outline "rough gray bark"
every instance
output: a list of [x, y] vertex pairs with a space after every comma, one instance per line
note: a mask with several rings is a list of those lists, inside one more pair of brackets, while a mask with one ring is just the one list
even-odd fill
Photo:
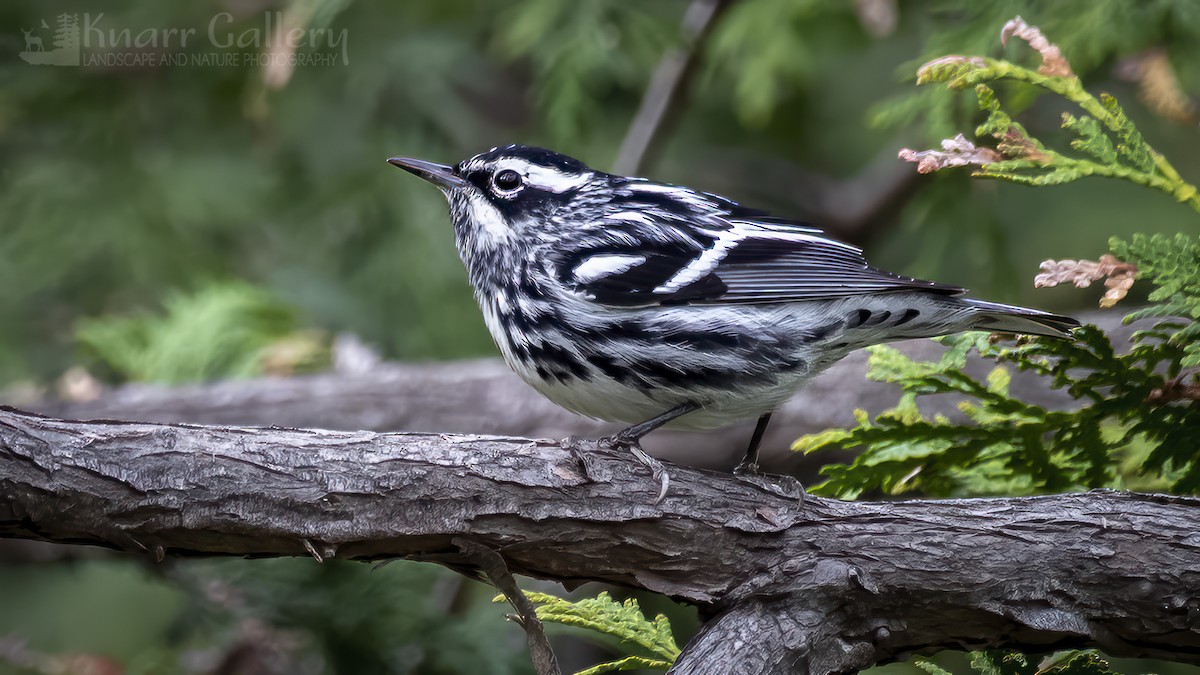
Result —
[[0, 536], [106, 546], [156, 557], [192, 555], [306, 556], [368, 560], [402, 557], [470, 568], [480, 558], [455, 544], [463, 539], [496, 550], [513, 573], [564, 581], [597, 580], [659, 592], [700, 607], [708, 621], [675, 666], [678, 673], [842, 673], [943, 647], [1050, 649], [1095, 646], [1109, 653], [1200, 663], [1200, 499], [1107, 492], [1029, 498], [855, 503], [810, 497], [802, 503], [782, 492], [717, 473], [672, 466], [671, 492], [660, 505], [653, 502], [659, 486], [629, 454], [578, 444], [573, 450], [553, 441], [463, 435], [202, 427], [112, 422], [69, 422], [0, 408]]

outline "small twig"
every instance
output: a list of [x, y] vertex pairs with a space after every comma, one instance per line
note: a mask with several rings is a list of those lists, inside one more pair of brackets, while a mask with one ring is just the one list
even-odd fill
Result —
[[526, 633], [528, 646], [533, 664], [537, 675], [561, 675], [557, 661], [532, 603], [520, 589], [501, 555], [493, 549], [465, 538], [457, 537], [451, 541], [461, 551], [473, 559], [488, 579], [506, 598], [517, 613], [516, 620]]
[[919, 176], [896, 162], [894, 151], [885, 150], [874, 157], [854, 175], [844, 178], [827, 175], [779, 158], [747, 157], [737, 153], [714, 157], [714, 164], [723, 167], [723, 178], [732, 181], [733, 191], [744, 196], [747, 202], [761, 201], [769, 204], [782, 198], [781, 206], [846, 241], [859, 244], [869, 240], [882, 228], [890, 227], [896, 212], [927, 183], [919, 180]]
[[729, 0], [694, 0], [685, 12], [680, 28], [681, 44], [664, 54], [655, 69], [633, 120], [621, 145], [614, 166], [614, 172], [624, 176], [638, 173], [653, 142], [658, 135], [669, 112], [683, 97], [689, 75], [693, 69], [704, 38], [712, 27], [714, 20]]
[[0, 663], [22, 668], [32, 668], [35, 661], [26, 639], [16, 636], [0, 637]]
[[1200, 121], [1200, 102], [1185, 90], [1165, 48], [1153, 47], [1121, 60], [1114, 67], [1114, 74], [1120, 80], [1137, 84], [1141, 100], [1155, 113], [1175, 123], [1190, 126]]
[[942, 151], [932, 150], [916, 151], [902, 147], [897, 156], [901, 160], [918, 164], [917, 171], [922, 174], [931, 173], [945, 168], [972, 165], [985, 165], [1000, 161], [1004, 158], [995, 149], [977, 146], [960, 133], [952, 139], [946, 139], [941, 142]]
[[1099, 303], [1101, 308], [1110, 308], [1125, 297], [1136, 279], [1137, 269], [1135, 264], [1122, 262], [1110, 254], [1105, 254], [1097, 261], [1068, 259], [1062, 260], [1044, 260], [1040, 266], [1041, 272], [1035, 276], [1034, 283], [1035, 288], [1051, 287], [1066, 283], [1071, 283], [1080, 288], [1087, 288], [1092, 282], [1104, 280], [1107, 291]]
[[1067, 59], [1063, 56], [1059, 47], [1047, 39], [1038, 27], [1027, 24], [1019, 15], [1003, 26], [1000, 37], [1001, 44], [1006, 46], [1009, 37], [1015, 36], [1027, 42], [1029, 46], [1037, 51], [1042, 58], [1042, 63], [1038, 71], [1042, 75], [1061, 77], [1075, 77]]
[[306, 539], [302, 539], [301, 541], [306, 551], [319, 563], [323, 563], [324, 561], [322, 555], [317, 550], [310, 540]]
[[1188, 401], [1195, 402], [1200, 401], [1200, 384], [1195, 381], [1185, 382], [1187, 378], [1194, 377], [1195, 373], [1185, 373], [1169, 381], [1161, 388], [1151, 391], [1147, 397], [1147, 403], [1154, 405], [1161, 405], [1181, 401]]
[[[1007, 152], [1003, 143], [998, 148], [1006, 158], [1026, 158], [1080, 174], [1120, 178], [1166, 192], [1200, 212], [1200, 189], [1184, 180], [1166, 157], [1146, 144], [1110, 95], [1103, 94], [1098, 98], [1088, 93], [1057, 46], [1047, 40], [1038, 27], [1028, 25], [1019, 16], [1005, 24], [1001, 34], [1002, 43], [1014, 35], [1025, 41], [1041, 55], [1043, 61], [1037, 72], [1004, 60], [956, 55], [947, 56], [926, 63], [918, 71], [917, 83], [943, 82], [953, 90], [969, 86], [982, 87], [984, 82], [1006, 79], [1025, 82], [1059, 95], [1074, 103], [1102, 124], [1126, 145], [1132, 144], [1144, 151], [1153, 168], [1142, 165], [1130, 166], [1115, 161], [1098, 163], [1090, 160], [1079, 160], [1038, 147], [1039, 158], [1030, 157], [1028, 152]], [[1022, 182], [1021, 177], [1003, 171], [993, 172], [985, 169], [973, 175]]]

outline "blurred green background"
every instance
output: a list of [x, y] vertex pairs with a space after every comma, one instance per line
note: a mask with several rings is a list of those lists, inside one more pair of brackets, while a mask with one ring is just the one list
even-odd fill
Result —
[[[495, 145], [517, 142], [551, 147], [608, 170], [659, 59], [680, 45], [679, 26], [689, 2], [386, 0], [198, 0], [187, 4], [121, 0], [5, 0], [0, 15], [0, 403], [61, 393], [69, 370], [112, 384], [134, 380], [177, 382], [322, 369], [331, 335], [351, 332], [392, 360], [429, 360], [494, 354], [457, 257], [443, 200], [433, 189], [383, 163], [398, 154], [452, 163]], [[999, 26], [1019, 13], [1060, 45], [1089, 89], [1115, 93], [1149, 138], [1193, 182], [1200, 177], [1200, 140], [1191, 92], [1200, 91], [1200, 4], [1194, 0], [916, 1], [895, 0], [744, 0], [724, 8], [699, 46], [685, 93], [640, 173], [726, 195], [786, 216], [808, 219], [863, 247], [880, 266], [973, 288], [981, 298], [1077, 311], [1099, 296], [1063, 288], [1034, 292], [1031, 280], [1043, 258], [1097, 257], [1111, 234], [1185, 231], [1195, 214], [1144, 188], [1098, 180], [1042, 190], [969, 180], [964, 173], [920, 177], [894, 158], [901, 147], [926, 148], [979, 122], [972, 95], [915, 89], [911, 78], [920, 62], [949, 53], [987, 54], [1032, 63], [1036, 56], [1020, 42], [999, 47]], [[47, 560], [18, 553], [0, 557], [0, 672], [53, 672], [48, 654], [107, 654], [129, 672], [529, 673], [522, 638], [483, 589], [429, 566], [394, 564], [372, 572], [366, 566], [289, 561], [186, 562], [157, 567], [116, 559]], [[81, 30], [80, 66], [33, 65], [18, 56], [36, 36], [52, 51], [61, 16], [78, 14]], [[998, 89], [1036, 137], [1057, 140], [1062, 105], [1018, 86]], [[294, 68], [262, 65], [266, 57], [288, 57], [287, 49], [263, 43], [269, 20], [320, 32]], [[242, 643], [266, 645], [260, 669], [225, 663]], [[672, 612], [681, 643], [695, 624], [690, 611], [650, 601], [652, 610]], [[168, 28], [196, 31], [186, 45], [161, 43]], [[258, 34], [260, 43], [224, 48], [224, 40]]]

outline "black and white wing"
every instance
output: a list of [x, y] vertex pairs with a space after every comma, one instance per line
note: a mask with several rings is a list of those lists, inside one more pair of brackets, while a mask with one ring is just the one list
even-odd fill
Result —
[[[963, 288], [898, 275], [870, 266], [856, 247], [827, 238], [820, 230], [744, 209], [729, 201], [712, 202], [725, 208], [689, 218], [684, 213], [668, 214], [650, 209], [621, 212], [570, 240], [555, 262], [559, 281], [596, 303], [618, 306], [713, 303], [771, 303], [835, 298], [915, 289], [953, 296], [964, 292]], [[714, 201], [719, 197], [691, 193]]]

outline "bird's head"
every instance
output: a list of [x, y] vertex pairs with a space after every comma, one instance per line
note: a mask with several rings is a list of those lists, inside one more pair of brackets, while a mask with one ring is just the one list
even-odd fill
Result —
[[588, 197], [609, 184], [610, 176], [591, 169], [576, 159], [541, 148], [514, 145], [487, 151], [451, 167], [411, 158], [391, 158], [388, 162], [434, 184], [447, 196], [459, 241], [481, 248], [501, 247], [519, 240], [530, 241], [550, 231], [557, 216], [577, 211], [596, 201]]

